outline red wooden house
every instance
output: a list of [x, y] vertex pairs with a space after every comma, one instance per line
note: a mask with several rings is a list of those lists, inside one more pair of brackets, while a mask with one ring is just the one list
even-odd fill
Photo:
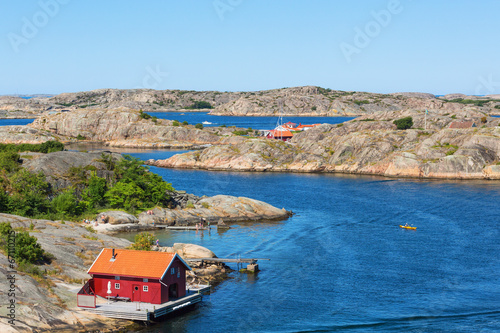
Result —
[[189, 266], [181, 257], [174, 253], [170, 253], [151, 251], [143, 251], [119, 249], [103, 249], [88, 271], [92, 278], [87, 283], [94, 294], [103, 297], [116, 297], [126, 299], [135, 302], [142, 302], [156, 304], [161, 304], [186, 295], [186, 270], [192, 270]]

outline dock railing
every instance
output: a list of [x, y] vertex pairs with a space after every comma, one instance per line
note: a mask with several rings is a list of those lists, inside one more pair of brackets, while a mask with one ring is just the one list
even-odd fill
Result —
[[78, 307], [91, 308], [96, 308], [96, 297], [94, 292], [90, 285], [90, 280], [88, 280], [85, 284], [80, 290], [77, 294], [77, 305]]

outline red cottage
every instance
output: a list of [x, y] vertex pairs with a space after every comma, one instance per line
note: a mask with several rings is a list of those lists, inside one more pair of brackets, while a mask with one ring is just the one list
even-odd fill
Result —
[[[88, 283], [94, 294], [103, 297], [117, 297], [135, 302], [142, 302], [156, 304], [161, 304], [186, 295], [186, 270], [192, 270], [189, 266], [181, 257], [174, 253], [117, 249], [103, 249], [88, 271], [92, 277]], [[110, 292], [108, 294], [108, 286], [110, 282]]]

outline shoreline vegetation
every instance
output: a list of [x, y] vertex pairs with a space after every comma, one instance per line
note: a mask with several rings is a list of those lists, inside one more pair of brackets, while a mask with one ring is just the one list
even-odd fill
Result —
[[[289, 218], [290, 212], [253, 199], [227, 196], [199, 197], [174, 189], [158, 175], [148, 171], [141, 161], [130, 156], [103, 152], [88, 153], [64, 151], [64, 145], [56, 141], [48, 141], [42, 144], [0, 144], [0, 267], [11, 275], [11, 280], [1, 279], [0, 285], [1, 290], [9, 290], [9, 284], [14, 285], [16, 290], [31, 290], [27, 292], [15, 294], [14, 307], [16, 329], [23, 331], [38, 329], [54, 331], [65, 331], [114, 330], [118, 327], [139, 328], [129, 322], [105, 318], [90, 314], [76, 307], [76, 294], [72, 291], [81, 287], [84, 280], [89, 278], [86, 272], [103, 247], [122, 248], [175, 252], [187, 258], [212, 258], [217, 257], [210, 250], [194, 244], [173, 244], [169, 247], [160, 247], [153, 244], [156, 237], [151, 233], [143, 230], [157, 230], [157, 225], [196, 224], [203, 218], [214, 221], [223, 217], [224, 222], [278, 220]], [[193, 264], [194, 271], [187, 274], [188, 282], [193, 284], [210, 282], [212, 286], [224, 281], [232, 270], [224, 264], [206, 262]], [[10, 331], [13, 327], [4, 321], [8, 313], [9, 298], [2, 299], [0, 330]], [[136, 236], [134, 243], [105, 234], [129, 231], [144, 231]], [[86, 219], [95, 219], [95, 224], [82, 223]]]

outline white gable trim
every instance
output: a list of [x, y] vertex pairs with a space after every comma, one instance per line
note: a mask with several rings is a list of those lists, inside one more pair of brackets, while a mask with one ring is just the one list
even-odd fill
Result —
[[163, 279], [169, 270], [172, 264], [175, 260], [177, 258], [179, 258], [182, 263], [188, 268], [188, 270], [192, 271], [192, 268], [176, 253], [172, 258], [168, 266], [164, 272], [161, 278], [159, 279], [161, 280]]
[[87, 272], [89, 275], [89, 273], [96, 262], [99, 258], [100, 256], [103, 252], [105, 248], [103, 248], [95, 260], [92, 265], [88, 270]]

